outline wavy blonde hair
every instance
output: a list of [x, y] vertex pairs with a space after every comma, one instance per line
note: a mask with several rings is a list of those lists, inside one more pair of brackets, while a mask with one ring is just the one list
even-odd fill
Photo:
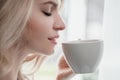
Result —
[[[10, 62], [8, 54], [6, 54], [6, 50], [7, 52], [11, 47], [16, 46], [16, 51], [17, 51], [25, 45], [22, 42], [22, 34], [24, 30], [30, 15], [32, 8], [32, 6], [34, 2], [34, 0], [0, 0], [0, 77], [1, 77], [7, 74], [11, 68], [11, 63], [13, 62]], [[26, 58], [23, 63], [28, 62], [34, 60], [35, 60], [35, 65], [34, 63], [35, 67], [37, 65], [36, 69], [35, 70], [40, 66], [38, 65], [42, 63], [40, 62], [45, 58], [38, 55], [32, 55], [27, 57]], [[21, 73], [21, 69], [18, 74], [18, 75], [17, 79], [20, 80], [24, 80], [25, 78], [25, 76]]]

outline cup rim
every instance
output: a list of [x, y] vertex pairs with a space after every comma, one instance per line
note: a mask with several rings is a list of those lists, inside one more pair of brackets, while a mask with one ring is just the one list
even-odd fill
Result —
[[64, 44], [73, 44], [84, 43], [84, 44], [87, 43], [92, 43], [103, 42], [103, 40], [101, 39], [90, 39], [88, 40], [79, 40], [67, 41], [61, 43]]

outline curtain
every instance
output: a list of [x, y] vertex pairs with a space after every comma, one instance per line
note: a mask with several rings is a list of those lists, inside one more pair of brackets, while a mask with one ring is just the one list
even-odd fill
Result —
[[104, 55], [101, 67], [100, 74], [100, 80], [120, 80], [120, 0], [106, 0], [105, 3], [104, 18]]

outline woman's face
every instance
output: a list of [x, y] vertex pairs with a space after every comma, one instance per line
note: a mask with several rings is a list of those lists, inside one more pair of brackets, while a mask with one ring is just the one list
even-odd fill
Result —
[[54, 46], [57, 44], [56, 39], [60, 37], [59, 36], [58, 31], [62, 30], [66, 27], [65, 26], [58, 12], [59, 5], [59, 1], [57, 0], [35, 0], [32, 11], [30, 18], [28, 22], [28, 26], [27, 24], [25, 34], [24, 36], [26, 37], [24, 37], [27, 41], [27, 47], [41, 53], [45, 53], [43, 54], [48, 55], [54, 52]]

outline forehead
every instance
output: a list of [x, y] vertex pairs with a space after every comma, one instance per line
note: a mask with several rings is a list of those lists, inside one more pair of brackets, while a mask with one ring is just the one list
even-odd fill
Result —
[[60, 4], [61, 2], [61, 0], [34, 0], [40, 3], [42, 3], [50, 1], [55, 2], [55, 3]]
[[43, 4], [47, 2], [52, 2], [56, 4], [59, 9], [61, 6], [62, 0], [35, 0], [35, 3], [38, 4]]

